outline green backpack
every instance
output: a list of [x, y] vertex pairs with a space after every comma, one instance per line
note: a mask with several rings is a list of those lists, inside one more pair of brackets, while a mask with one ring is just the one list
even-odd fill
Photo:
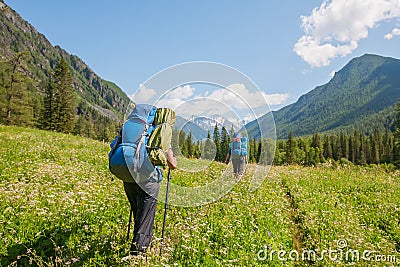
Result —
[[172, 127], [176, 120], [176, 116], [175, 112], [171, 109], [167, 108], [158, 108], [156, 112], [154, 120], [154, 124], [155, 128], [150, 137], [148, 141], [147, 148], [148, 153], [150, 161], [152, 162], [154, 166], [167, 166], [167, 157], [166, 157], [168, 149], [171, 147], [172, 133]]

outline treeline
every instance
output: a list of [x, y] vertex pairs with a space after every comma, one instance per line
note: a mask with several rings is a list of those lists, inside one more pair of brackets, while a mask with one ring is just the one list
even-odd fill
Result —
[[119, 125], [116, 119], [110, 117], [103, 114], [81, 97], [79, 97], [73, 86], [74, 82], [67, 64], [63, 57], [59, 59], [52, 73], [48, 73], [47, 81], [38, 81], [33, 79], [26, 62], [27, 52], [19, 52], [9, 59], [0, 61], [0, 123], [6, 125], [12, 125], [38, 128], [48, 130], [79, 135], [95, 139], [107, 141], [112, 140]]
[[[370, 133], [365, 133], [355, 129], [352, 133], [341, 132], [337, 134], [322, 134], [316, 133], [311, 136], [305, 137], [296, 137], [290, 132], [287, 140], [279, 140], [275, 143], [271, 140], [260, 140], [252, 139], [248, 141], [248, 159], [250, 163], [263, 163], [279, 165], [290, 164], [297, 164], [309, 166], [329, 161], [345, 163], [350, 163], [358, 165], [379, 164], [393, 164], [400, 168], [400, 99], [397, 107], [397, 111], [392, 131], [388, 129], [384, 131], [376, 130]], [[173, 145], [174, 151], [179, 151], [182, 156], [193, 158], [202, 158], [224, 162], [233, 134], [233, 128], [228, 132], [224, 126], [220, 131], [216, 124], [212, 137], [208, 131], [207, 139], [201, 141], [194, 142], [191, 132], [187, 136], [184, 131], [174, 131]]]
[[[194, 141], [191, 132], [188, 134], [181, 130], [173, 130], [173, 136], [172, 147], [176, 154], [189, 158], [199, 158], [211, 160], [215, 160], [219, 162], [225, 162], [227, 153], [229, 152], [230, 143], [234, 133], [233, 127], [228, 131], [223, 125], [220, 130], [217, 124], [216, 124], [213, 130], [212, 137], [209, 130], [207, 136], [204, 140], [198, 141]], [[248, 159], [250, 163], [268, 162], [272, 162], [274, 146], [272, 140], [263, 140], [263, 144], [260, 142], [254, 139], [248, 142]]]
[[225, 157], [229, 150], [229, 145], [231, 138], [233, 135], [233, 128], [228, 132], [224, 125], [220, 130], [217, 124], [216, 124], [213, 131], [212, 138], [209, 130], [206, 139], [194, 141], [191, 131], [187, 134], [182, 130], [173, 130], [173, 138], [172, 145], [173, 149], [178, 155], [183, 156], [189, 158], [200, 158], [219, 161], [221, 162], [225, 161]]
[[317, 133], [310, 137], [300, 137], [296, 138], [290, 133], [288, 139], [277, 141], [274, 160], [275, 165], [289, 164], [316, 165], [330, 160], [348, 163], [350, 162], [357, 165], [377, 164], [386, 163], [394, 163], [399, 160], [398, 149], [395, 148], [397, 142], [395, 136], [391, 131], [387, 130], [383, 132], [377, 130], [368, 135], [355, 130], [353, 133], [347, 134], [343, 132], [336, 134], [327, 134], [321, 135]]
[[398, 100], [396, 115], [393, 124], [393, 132], [386, 128], [385, 131], [376, 130], [367, 134], [356, 130], [351, 133], [341, 132], [337, 134], [326, 134], [322, 135], [317, 133], [310, 137], [301, 137], [295, 138], [291, 131], [287, 140], [277, 141], [274, 160], [274, 164], [278, 165], [287, 164], [315, 165], [319, 163], [323, 163], [329, 160], [344, 162], [350, 162], [357, 165], [378, 164], [393, 164], [400, 168], [400, 100]]

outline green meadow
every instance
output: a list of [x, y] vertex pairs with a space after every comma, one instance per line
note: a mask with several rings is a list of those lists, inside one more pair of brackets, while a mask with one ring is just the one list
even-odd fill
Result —
[[[146, 255], [124, 261], [130, 246], [130, 240], [126, 241], [129, 207], [121, 182], [108, 171], [108, 144], [75, 136], [24, 128], [0, 126], [0, 266], [350, 266], [400, 266], [400, 173], [387, 166], [369, 166], [365, 167], [327, 163], [316, 167], [284, 166], [272, 167], [262, 186], [253, 192], [249, 192], [249, 184], [256, 165], [249, 165], [246, 173], [234, 188], [218, 201], [207, 205], [188, 208], [171, 206], [168, 211], [167, 224], [163, 249], [159, 256], [164, 204], [158, 205], [152, 246]], [[216, 162], [208, 166], [200, 161], [201, 170], [191, 173], [180, 170], [172, 172], [172, 182], [186, 186], [196, 186], [205, 184], [221, 174], [227, 166]], [[186, 161], [182, 164], [197, 166], [195, 162]]]

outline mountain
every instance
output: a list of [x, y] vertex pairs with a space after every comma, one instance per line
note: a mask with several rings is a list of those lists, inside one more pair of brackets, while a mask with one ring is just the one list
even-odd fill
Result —
[[193, 118], [188, 119], [178, 116], [176, 120], [175, 129], [181, 129], [187, 134], [191, 132], [195, 140], [201, 140], [207, 137], [208, 131], [212, 137], [216, 123], [219, 130], [221, 130], [223, 126], [228, 131], [230, 131], [232, 127], [236, 130], [239, 128], [240, 123], [234, 123], [221, 116], [215, 115], [216, 116], [206, 117], [207, 116], [197, 117], [193, 116]]
[[223, 117], [218, 115], [215, 115], [210, 117], [204, 116], [200, 117], [196, 117], [190, 120], [195, 124], [206, 131], [210, 131], [211, 135], [213, 132], [216, 124], [220, 131], [222, 127], [225, 127], [228, 131], [233, 127], [234, 129], [238, 129], [240, 124], [240, 122], [236, 123], [234, 123]]
[[[341, 130], [348, 131], [356, 128], [368, 132], [376, 128], [382, 129], [391, 125], [396, 103], [400, 96], [400, 60], [376, 55], [367, 54], [353, 59], [339, 71], [335, 73], [334, 77], [326, 84], [318, 87], [299, 98], [297, 102], [287, 106], [273, 113], [276, 125], [278, 139], [286, 138], [291, 130], [295, 136], [309, 135], [316, 132], [337, 131]], [[259, 137], [259, 130], [254, 126], [255, 122], [245, 125], [251, 137]], [[258, 119], [263, 128], [268, 125], [268, 114]]]
[[204, 129], [200, 127], [196, 124], [180, 116], [177, 116], [175, 126], [174, 124], [174, 128], [178, 130], [183, 130], [186, 134], [190, 134], [188, 133], [191, 132], [194, 139], [197, 140], [201, 140], [207, 137], [207, 130]]
[[117, 85], [112, 82], [104, 80], [99, 76], [82, 60], [77, 56], [70, 54], [59, 46], [54, 46], [48, 41], [44, 35], [40, 33], [17, 13], [4, 3], [0, 1], [0, 59], [5, 60], [9, 59], [18, 52], [25, 52], [27, 56], [25, 64], [28, 70], [26, 75], [34, 81], [34, 86], [30, 89], [33, 97], [38, 98], [43, 97], [44, 88], [57, 63], [62, 56], [65, 59], [69, 67], [73, 80], [73, 85], [75, 89], [76, 95], [77, 114], [90, 122], [94, 128], [98, 127], [100, 120], [104, 125], [121, 120], [129, 102], [129, 98]]

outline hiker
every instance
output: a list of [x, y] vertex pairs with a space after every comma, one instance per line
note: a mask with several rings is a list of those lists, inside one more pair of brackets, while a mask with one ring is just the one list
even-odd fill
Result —
[[234, 174], [235, 177], [239, 177], [244, 174], [245, 167], [248, 162], [247, 151], [247, 138], [243, 137], [240, 133], [234, 133], [232, 140], [232, 141], [229, 146], [229, 150], [226, 156], [226, 158], [225, 163], [228, 164], [230, 159], [232, 159], [233, 170]]
[[[141, 252], [145, 252], [149, 245], [152, 237], [153, 228], [157, 203], [157, 199], [160, 186], [159, 182], [148, 181], [140, 184], [136, 183], [124, 182], [124, 189], [128, 198], [133, 213], [134, 221], [134, 234], [130, 250], [130, 255], [137, 255]], [[168, 149], [167, 158], [168, 167], [172, 170], [177, 167], [177, 162], [176, 158], [173, 154], [172, 149]], [[158, 180], [162, 180], [161, 176]], [[160, 171], [159, 175], [162, 175]]]
[[117, 178], [123, 181], [124, 188], [131, 207], [129, 219], [127, 239], [129, 239], [130, 222], [133, 214], [134, 220], [134, 234], [130, 250], [130, 255], [137, 255], [141, 252], [145, 252], [151, 241], [152, 236], [158, 195], [160, 186], [163, 176], [161, 168], [167, 167], [171, 170], [177, 167], [177, 161], [173, 154], [171, 147], [172, 131], [172, 127], [176, 119], [176, 114], [172, 109], [166, 108], [159, 108], [145, 104], [137, 104], [125, 122], [119, 134], [110, 145], [111, 149], [109, 153], [109, 169]]

